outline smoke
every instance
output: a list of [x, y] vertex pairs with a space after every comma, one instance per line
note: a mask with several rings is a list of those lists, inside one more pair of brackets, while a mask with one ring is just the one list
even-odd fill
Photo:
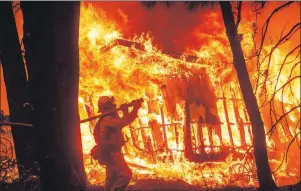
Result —
[[199, 27], [206, 29], [205, 33], [214, 33], [215, 25], [211, 26], [207, 16], [209, 13], [219, 8], [218, 6], [211, 8], [200, 8], [195, 11], [188, 11], [183, 3], [179, 2], [174, 4], [171, 8], [167, 8], [163, 5], [159, 3], [156, 7], [151, 9], [143, 6], [138, 2], [100, 2], [96, 3], [93, 3], [93, 7], [98, 11], [104, 10], [108, 19], [113, 20], [119, 24], [121, 34], [124, 34], [124, 38], [130, 38], [136, 35], [149, 32], [153, 36], [154, 44], [158, 46], [159, 49], [163, 49], [167, 51], [180, 53], [185, 51], [185, 47], [196, 47], [200, 46], [200, 39], [194, 31]]

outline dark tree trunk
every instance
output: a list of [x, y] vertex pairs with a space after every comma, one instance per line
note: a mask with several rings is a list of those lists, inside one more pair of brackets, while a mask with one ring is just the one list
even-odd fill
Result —
[[25, 47], [27, 55], [26, 59], [29, 64], [30, 95], [34, 109], [33, 116], [33, 124], [37, 127], [38, 139], [38, 158], [41, 169], [40, 171], [41, 187], [43, 191], [80, 191], [85, 190], [85, 177], [83, 161], [78, 106], [79, 63], [78, 37], [79, 33], [79, 22], [80, 2], [21, 2], [21, 6], [24, 18], [24, 39], [26, 42]]
[[[12, 122], [16, 122], [29, 123], [29, 111], [23, 106], [27, 101], [27, 85], [26, 72], [24, 64], [16, 26], [11, 2], [0, 2], [0, 59], [2, 64], [7, 92], [7, 95], [9, 107], [9, 114]], [[12, 126], [12, 130], [19, 172], [22, 177], [23, 171], [25, 169], [29, 170], [34, 167], [34, 161], [36, 161], [35, 146], [34, 129], [30, 127]]]
[[220, 2], [224, 23], [226, 28], [226, 32], [230, 43], [231, 49], [233, 54], [234, 66], [237, 72], [239, 82], [241, 90], [248, 114], [250, 116], [251, 126], [252, 124], [253, 141], [255, 157], [258, 178], [261, 191], [266, 191], [275, 190], [276, 186], [271, 174], [270, 166], [269, 165], [267, 152], [266, 145], [264, 125], [259, 110], [256, 98], [253, 91], [247, 69], [246, 64], [240, 42], [236, 40], [237, 32], [231, 7], [230, 2]]

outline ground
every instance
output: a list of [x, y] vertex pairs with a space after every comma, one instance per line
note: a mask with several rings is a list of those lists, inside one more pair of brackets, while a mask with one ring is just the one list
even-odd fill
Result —
[[[138, 181], [137, 182], [134, 186], [129, 186], [127, 190], [128, 191], [257, 191], [257, 188], [253, 187], [253, 188], [230, 187], [221, 188], [217, 189], [210, 189], [202, 188], [190, 185], [183, 181], [169, 181], [157, 179], [156, 180], [152, 179], [146, 179]], [[301, 182], [297, 183], [299, 184], [285, 186], [280, 188], [279, 191], [301, 191]], [[91, 188], [87, 190], [90, 191], [101, 191], [104, 189], [100, 188]]]
[[[137, 183], [133, 186], [129, 186], [127, 190], [128, 191], [257, 191], [257, 189], [255, 188], [247, 188], [231, 187], [215, 189], [211, 189], [201, 188], [188, 184], [183, 181], [168, 181], [160, 179], [145, 179], [143, 180], [137, 181]], [[10, 184], [4, 185], [0, 183], [0, 190], [3, 191], [38, 191], [38, 189], [28, 189], [22, 190], [19, 184]], [[301, 191], [301, 182], [298, 183], [298, 184], [282, 187], [277, 191]], [[88, 187], [87, 191], [103, 191], [103, 187]]]

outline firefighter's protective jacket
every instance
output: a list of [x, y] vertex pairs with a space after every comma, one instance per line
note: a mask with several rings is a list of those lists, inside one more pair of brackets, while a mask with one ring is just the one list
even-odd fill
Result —
[[125, 144], [124, 137], [122, 132], [122, 128], [128, 125], [132, 122], [134, 121], [137, 116], [137, 110], [136, 110], [129, 113], [125, 113], [123, 117], [120, 118], [118, 115], [111, 116], [113, 115], [105, 116], [103, 119], [99, 120], [97, 124], [96, 123], [96, 128], [99, 128], [99, 138], [95, 138], [96, 143], [103, 146], [105, 145], [108, 147], [112, 147], [118, 150]]

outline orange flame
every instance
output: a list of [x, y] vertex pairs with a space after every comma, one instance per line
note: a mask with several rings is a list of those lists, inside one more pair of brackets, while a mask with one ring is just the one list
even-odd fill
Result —
[[[243, 145], [242, 140], [246, 139], [246, 147], [252, 147], [252, 138], [251, 127], [239, 91], [239, 87], [232, 64], [231, 52], [227, 41], [225, 33], [216, 34], [216, 39], [211, 37], [210, 43], [204, 44], [199, 50], [187, 49], [198, 57], [197, 63], [185, 62], [185, 59], [175, 59], [168, 56], [156, 47], [150, 34], [146, 33], [132, 38], [132, 42], [143, 44], [143, 50], [133, 47], [113, 46], [114, 42], [122, 37], [118, 24], [106, 17], [104, 10], [95, 10], [91, 4], [87, 6], [82, 3], [80, 19], [80, 74], [79, 111], [82, 119], [88, 117], [85, 105], [95, 106], [99, 95], [114, 95], [118, 105], [143, 96], [146, 101], [139, 111], [139, 117], [132, 125], [136, 129], [137, 142], [135, 147], [133, 142], [129, 141], [123, 149], [126, 158], [138, 180], [147, 177], [170, 179], [182, 179], [192, 184], [199, 185], [209, 184], [215, 187], [225, 186], [235, 180], [235, 184], [242, 186], [257, 185], [256, 176], [256, 170], [252, 157], [245, 157], [241, 159], [237, 159], [230, 153], [223, 162], [205, 162], [201, 163], [191, 162], [184, 157], [184, 133], [183, 128], [185, 120], [184, 102], [178, 101], [176, 105], [176, 112], [178, 117], [169, 116], [163, 93], [160, 89], [169, 79], [189, 77], [195, 74], [208, 73], [215, 95], [219, 98], [216, 104], [218, 115], [222, 123], [220, 127], [222, 135], [221, 139], [213, 130], [213, 146], [208, 140], [210, 127], [206, 125], [201, 128], [204, 140], [196, 133], [199, 127], [192, 125], [192, 136], [195, 141], [195, 147], [201, 146], [200, 142], [204, 142], [205, 153], [223, 153], [223, 146], [231, 146], [231, 137], [233, 137], [233, 148], [236, 152], [247, 153], [247, 149]], [[95, 144], [91, 130], [92, 123], [83, 123], [81, 127], [85, 168], [88, 175], [88, 179], [91, 184], [97, 184], [104, 181], [104, 168], [91, 159], [89, 155], [90, 150]], [[147, 138], [152, 144], [157, 141], [153, 138], [151, 128], [147, 128], [151, 120], [156, 120], [161, 126], [165, 125], [167, 141], [169, 151], [160, 152], [150, 151], [148, 153], [142, 152], [136, 147], [147, 149]], [[290, 104], [284, 110], [288, 111], [292, 106], [300, 104], [300, 79], [291, 84], [296, 91], [292, 92], [286, 89], [283, 94], [279, 91], [275, 96], [277, 101]], [[240, 26], [239, 31], [244, 33], [242, 44], [245, 54], [251, 54], [253, 50], [253, 40], [250, 34], [252, 24], [248, 21], [243, 21]], [[293, 168], [292, 172], [285, 172], [287, 166], [283, 165], [279, 171], [274, 175], [278, 185], [287, 183], [286, 177], [292, 176], [297, 177], [300, 170], [300, 165]], [[279, 70], [279, 65], [285, 56], [280, 49], [276, 49], [272, 55], [270, 71], [270, 77], [274, 76]], [[267, 136], [267, 145], [270, 157], [275, 157], [270, 160], [272, 168], [276, 168], [281, 162], [279, 156], [274, 156], [275, 141]], [[289, 78], [289, 69], [292, 65], [286, 67], [286, 72], [280, 75], [280, 80], [277, 84], [271, 80], [271, 85], [267, 87], [269, 92], [282, 86]], [[283, 128], [279, 126], [278, 130], [281, 143], [287, 143]], [[289, 118], [296, 123], [300, 108], [298, 112], [289, 114]], [[203, 30], [199, 28], [193, 32], [204, 38], [210, 38], [201, 34]], [[289, 131], [294, 135], [301, 131], [297, 128], [290, 127]], [[131, 128], [125, 127], [124, 134], [132, 136]], [[262, 54], [267, 54], [272, 46], [265, 46]], [[215, 13], [208, 13], [210, 19], [218, 17]], [[246, 136], [242, 138], [239, 129], [243, 128]], [[217, 21], [212, 24], [217, 27], [223, 26]], [[104, 51], [103, 47], [111, 47], [108, 51]], [[226, 125], [231, 122], [230, 131]], [[258, 82], [263, 82], [264, 78], [260, 78]], [[219, 84], [224, 81], [222, 89]], [[256, 80], [252, 78], [252, 82], [254, 85]], [[234, 96], [230, 89], [238, 95]], [[229, 118], [227, 123], [226, 110]], [[259, 95], [257, 100], [263, 100]], [[244, 180], [240, 177], [249, 177]], [[271, 127], [265, 127], [266, 131]], [[266, 60], [263, 65], [267, 65]], [[257, 72], [253, 72], [254, 77]], [[90, 98], [92, 102], [87, 102]]]

